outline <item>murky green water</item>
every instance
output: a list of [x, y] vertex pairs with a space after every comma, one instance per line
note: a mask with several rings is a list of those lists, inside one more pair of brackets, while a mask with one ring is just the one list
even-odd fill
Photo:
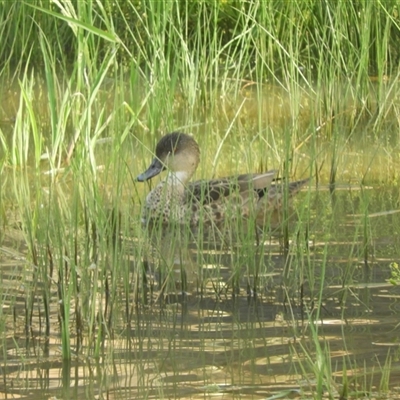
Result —
[[[400, 395], [399, 333], [400, 288], [389, 283], [392, 265], [399, 262], [400, 224], [399, 190], [395, 180], [399, 145], [378, 145], [368, 148], [350, 140], [341, 154], [337, 189], [332, 195], [324, 181], [326, 174], [323, 166], [318, 186], [315, 181], [296, 198], [293, 207], [294, 216], [290, 222], [289, 248], [285, 248], [279, 227], [265, 235], [257, 253], [261, 261], [255, 263], [240, 246], [212, 249], [204, 245], [199, 269], [203, 277], [202, 284], [190, 294], [168, 291], [160, 295], [157, 271], [146, 270], [147, 282], [138, 272], [143, 262], [135, 258], [138, 242], [134, 232], [122, 235], [118, 254], [97, 258], [97, 265], [105, 264], [104, 269], [98, 270], [79, 253], [76, 262], [80, 269], [76, 279], [84, 282], [83, 268], [89, 268], [88, 279], [70, 304], [70, 343], [73, 355], [70, 363], [62, 362], [60, 323], [63, 317], [59, 291], [75, 284], [69, 270], [71, 255], [62, 249], [37, 247], [44, 264], [34, 265], [22, 228], [24, 217], [12, 197], [12, 169], [9, 165], [2, 170], [3, 210], [0, 243], [0, 264], [2, 307], [0, 316], [2, 337], [0, 398], [108, 398], [112, 399], [211, 398], [268, 398], [276, 394], [281, 398], [318, 397], [318, 385], [336, 387], [336, 398], [346, 385], [350, 397], [373, 397], [390, 389], [390, 399]], [[261, 138], [243, 136], [243, 145], [232, 158], [232, 148], [227, 140], [220, 156], [215, 158], [217, 138], [206, 140], [199, 135], [199, 140], [206, 146], [199, 176], [220, 175], [253, 167], [259, 154], [254, 152]], [[149, 188], [138, 185], [135, 190], [128, 174], [121, 197], [126, 207], [120, 209], [127, 226], [139, 226], [139, 200]], [[150, 159], [150, 153], [136, 150], [140, 145], [133, 136], [126, 152], [136, 151], [136, 158], [127, 160], [128, 169], [134, 177]], [[304, 171], [309, 157], [306, 144], [295, 156], [299, 171]], [[104, 191], [111, 191], [115, 182], [109, 173], [99, 172]], [[92, 303], [93, 315], [80, 322], [85, 302]], [[369, 168], [371, 185], [360, 187], [360, 181]], [[98, 147], [99, 158], [107, 165], [107, 147]], [[56, 258], [64, 260], [66, 277], [57, 268]], [[116, 267], [126, 269], [126, 274], [115, 280]], [[59, 183], [71, 188], [74, 175]], [[240, 260], [241, 270], [232, 270], [233, 261]], [[384, 171], [385, 183], [379, 182], [379, 171]], [[325, 151], [320, 157], [327, 157], [330, 148], [327, 142]], [[252, 155], [252, 159], [240, 158], [237, 154]], [[148, 137], [143, 139], [150, 146], [153, 141]], [[95, 283], [101, 288], [93, 295]], [[46, 177], [41, 186], [47, 191]], [[268, 159], [268, 166], [277, 160]], [[320, 397], [330, 395], [325, 390]], [[390, 147], [390, 163], [387, 156]]]

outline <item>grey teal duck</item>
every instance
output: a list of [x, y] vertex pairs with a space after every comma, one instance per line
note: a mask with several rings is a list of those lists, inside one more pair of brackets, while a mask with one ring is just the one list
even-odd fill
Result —
[[[193, 227], [202, 224], [219, 226], [228, 220], [239, 217], [245, 219], [254, 216], [258, 225], [262, 225], [265, 220], [265, 212], [281, 208], [286, 184], [274, 182], [276, 174], [275, 170], [259, 173], [232, 176], [209, 180], [190, 181], [199, 164], [200, 158], [200, 149], [194, 138], [186, 134], [178, 132], [173, 132], [162, 137], [157, 144], [154, 157], [148, 169], [137, 177], [137, 181], [144, 182], [167, 170], [167, 176], [147, 195], [142, 218], [142, 224], [147, 225], [161, 224], [163, 227], [172, 223], [187, 224]], [[288, 183], [287, 190], [290, 198], [296, 194], [305, 185], [309, 182], [309, 178]]]

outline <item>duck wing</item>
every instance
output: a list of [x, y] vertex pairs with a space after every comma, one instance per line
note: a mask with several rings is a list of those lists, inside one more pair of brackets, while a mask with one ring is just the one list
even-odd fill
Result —
[[187, 190], [188, 202], [205, 205], [221, 201], [232, 195], [237, 194], [247, 197], [248, 190], [254, 190], [260, 198], [262, 197], [272, 183], [276, 174], [276, 170], [272, 170], [265, 173], [257, 174], [245, 174], [236, 176], [232, 176], [211, 180], [200, 180], [189, 184]]
[[258, 207], [259, 211], [264, 210], [279, 209], [282, 205], [285, 191], [287, 190], [288, 197], [289, 199], [296, 195], [306, 184], [310, 182], [310, 178], [306, 178], [306, 179], [285, 183], [286, 182], [278, 183], [275, 182], [268, 187], [269, 188], [257, 189], [259, 197]]

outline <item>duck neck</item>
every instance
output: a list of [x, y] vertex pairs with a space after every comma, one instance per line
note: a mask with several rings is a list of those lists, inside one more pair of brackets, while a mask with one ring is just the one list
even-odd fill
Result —
[[177, 187], [184, 187], [186, 184], [190, 179], [192, 175], [193, 174], [186, 171], [177, 171], [175, 172], [170, 172], [168, 175], [167, 180], [168, 184]]

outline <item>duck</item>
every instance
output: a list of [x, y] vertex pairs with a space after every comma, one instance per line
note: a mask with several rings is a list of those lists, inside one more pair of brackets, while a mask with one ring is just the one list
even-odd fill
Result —
[[[267, 211], [276, 210], [282, 206], [285, 188], [283, 183], [277, 183], [276, 176], [278, 171], [272, 170], [261, 173], [254, 173], [223, 177], [218, 179], [191, 181], [200, 161], [200, 149], [198, 144], [192, 136], [181, 132], [172, 132], [161, 137], [156, 146], [153, 160], [148, 168], [135, 179], [139, 182], [146, 182], [163, 172], [167, 171], [166, 177], [149, 192], [146, 198], [142, 214], [142, 224], [146, 226], [151, 225], [167, 226], [175, 223], [184, 224], [195, 227], [201, 224], [220, 226], [235, 218], [248, 219], [253, 217], [258, 225], [265, 223], [265, 215]], [[309, 182], [308, 178], [288, 183], [287, 193], [291, 198], [297, 193]]]

